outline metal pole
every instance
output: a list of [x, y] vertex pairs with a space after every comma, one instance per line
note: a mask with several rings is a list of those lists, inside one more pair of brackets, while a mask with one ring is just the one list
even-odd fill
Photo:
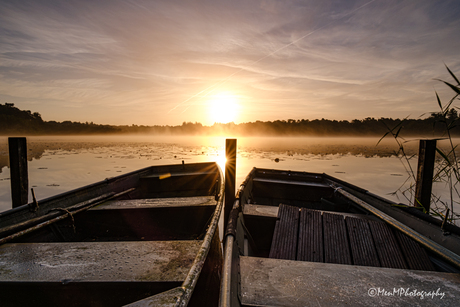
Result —
[[24, 205], [28, 203], [28, 178], [27, 155], [27, 142], [25, 137], [8, 137], [9, 151], [10, 172], [11, 184], [12, 206], [14, 208]]
[[232, 207], [235, 200], [236, 184], [236, 161], [237, 143], [237, 139], [226, 139], [226, 153], [225, 176], [225, 195], [224, 218], [224, 230], [226, 230], [227, 224]]
[[414, 204], [415, 207], [424, 207], [427, 214], [430, 209], [430, 205], [432, 189], [432, 183], [434, 171], [434, 167], [436, 151], [436, 140], [420, 140], [419, 155], [418, 161], [417, 176]]

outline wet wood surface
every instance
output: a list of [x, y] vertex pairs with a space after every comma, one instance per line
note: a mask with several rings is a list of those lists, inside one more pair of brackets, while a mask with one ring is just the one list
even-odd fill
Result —
[[280, 205], [272, 242], [269, 258], [319, 262], [404, 269], [423, 270], [429, 271], [435, 269], [425, 250], [416, 242], [407, 236], [391, 228], [385, 223], [355, 216], [350, 216], [284, 205]]
[[278, 219], [275, 226], [274, 243], [270, 251], [270, 258], [296, 260], [296, 252], [298, 236], [298, 232], [299, 208], [291, 206], [284, 205], [280, 205], [280, 211], [279, 209]]
[[188, 197], [166, 198], [141, 199], [127, 200], [115, 200], [106, 202], [91, 209], [92, 210], [100, 210], [123, 209], [148, 208], [180, 207], [197, 206], [215, 206], [216, 204], [215, 198], [212, 196], [201, 196], [197, 197]]
[[[240, 261], [241, 283], [241, 304], [245, 306], [289, 306], [293, 307], [316, 306], [458, 306], [458, 297], [460, 297], [460, 274], [406, 270], [396, 270], [387, 268], [336, 264], [251, 257], [242, 256]], [[438, 293], [432, 297], [427, 295], [422, 299], [418, 296], [410, 295], [414, 290]], [[392, 295], [383, 295], [384, 290]], [[408, 291], [408, 296], [402, 291]]]

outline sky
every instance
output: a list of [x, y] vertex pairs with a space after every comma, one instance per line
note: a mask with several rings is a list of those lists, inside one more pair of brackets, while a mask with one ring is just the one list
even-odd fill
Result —
[[451, 96], [448, 88], [435, 78], [452, 81], [445, 65], [460, 76], [460, 1], [392, 0], [349, 1], [271, 0], [154, 0], [54, 1], [0, 0], [0, 103], [14, 103], [17, 108], [41, 113], [43, 120], [89, 122], [114, 125], [179, 125], [185, 122], [199, 122], [205, 125], [232, 121], [236, 123], [296, 119], [312, 119], [350, 120], [370, 117], [415, 118], [438, 110], [435, 91], [447, 102]]

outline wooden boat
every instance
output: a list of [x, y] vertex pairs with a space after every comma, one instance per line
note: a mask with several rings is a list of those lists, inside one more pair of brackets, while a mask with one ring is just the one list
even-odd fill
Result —
[[441, 227], [441, 222], [413, 208], [399, 208], [390, 201], [372, 194], [367, 191], [324, 174], [271, 170], [254, 168], [239, 188], [228, 222], [224, 240], [224, 261], [222, 277], [220, 307], [249, 306], [365, 306], [388, 305], [458, 306], [460, 295], [460, 228], [451, 225]]
[[223, 174], [216, 163], [185, 164], [180, 165], [154, 166], [109, 179], [53, 197], [0, 213], [0, 306], [123, 306], [216, 306], [218, 302], [222, 256], [218, 231], [218, 222], [223, 204]]

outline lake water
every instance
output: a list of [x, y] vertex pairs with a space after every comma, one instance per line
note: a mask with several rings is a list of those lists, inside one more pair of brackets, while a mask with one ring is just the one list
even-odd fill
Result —
[[[152, 165], [216, 161], [223, 167], [225, 159], [225, 137], [177, 136], [77, 136], [54, 137], [28, 137], [28, 154], [29, 188], [34, 188], [35, 194], [38, 200], [128, 172]], [[325, 173], [354, 184], [393, 201], [409, 204], [403, 197], [390, 194], [402, 186], [408, 186], [406, 169], [400, 159], [394, 153], [398, 148], [394, 140], [388, 139], [376, 146], [379, 138], [323, 138], [301, 137], [243, 137], [237, 139], [237, 187], [253, 167]], [[10, 176], [8, 165], [8, 137], [0, 137], [0, 211], [11, 209]], [[407, 154], [412, 155], [418, 153], [418, 141], [407, 143]], [[434, 193], [445, 194], [446, 190], [444, 184], [435, 184]], [[417, 161], [416, 157], [411, 160], [412, 168], [416, 169]]]

